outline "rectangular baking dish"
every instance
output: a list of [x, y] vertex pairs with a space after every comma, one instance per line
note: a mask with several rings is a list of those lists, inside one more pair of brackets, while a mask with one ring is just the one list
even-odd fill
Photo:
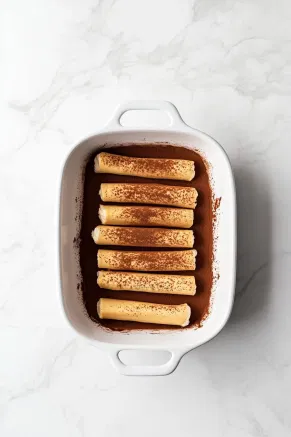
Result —
[[[61, 299], [65, 317], [76, 331], [87, 338], [99, 348], [104, 350], [109, 354], [114, 365], [120, 373], [128, 375], [165, 375], [171, 373], [176, 367], [184, 354], [215, 337], [225, 325], [230, 315], [233, 304], [235, 287], [236, 253], [236, 207], [234, 179], [228, 158], [222, 147], [210, 136], [186, 125], [174, 105], [163, 101], [133, 101], [118, 106], [113, 117], [102, 132], [91, 135], [76, 145], [69, 154], [64, 164], [60, 188], [59, 221], [58, 243]], [[216, 199], [221, 199], [214, 231], [215, 249], [213, 255], [213, 261], [215, 279], [212, 291], [210, 314], [204, 322], [202, 327], [176, 330], [117, 332], [110, 331], [93, 322], [87, 315], [82, 300], [80, 269], [76, 246], [79, 234], [82, 209], [83, 172], [87, 159], [93, 151], [107, 148], [113, 145], [125, 145], [131, 143], [145, 144], [164, 143], [187, 147], [197, 151], [206, 160], [213, 194], [213, 208]], [[167, 129], [146, 129], [138, 128], [132, 129], [124, 128], [120, 123], [121, 116], [127, 111], [143, 109], [158, 110], [166, 112], [172, 123]], [[138, 366], [126, 365], [119, 360], [119, 352], [124, 350], [155, 350], [169, 351], [171, 355], [169, 360], [162, 365]]]

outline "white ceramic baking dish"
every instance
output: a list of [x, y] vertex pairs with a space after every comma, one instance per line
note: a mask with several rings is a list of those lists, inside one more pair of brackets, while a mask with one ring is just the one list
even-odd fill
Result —
[[[61, 182], [60, 192], [59, 225], [59, 248], [61, 295], [64, 313], [72, 327], [80, 334], [88, 338], [98, 347], [108, 352], [114, 365], [123, 375], [165, 375], [171, 373], [176, 367], [184, 354], [215, 337], [225, 325], [230, 315], [234, 299], [236, 260], [236, 208], [234, 179], [227, 155], [219, 144], [209, 136], [184, 124], [175, 106], [168, 102], [150, 101], [134, 101], [120, 105], [116, 110], [113, 117], [102, 132], [90, 136], [75, 146], [65, 161]], [[80, 224], [77, 218], [81, 216], [82, 204], [82, 179], [86, 160], [93, 151], [102, 149], [111, 145], [134, 143], [144, 144], [163, 142], [178, 145], [196, 150], [207, 160], [214, 198], [221, 198], [214, 238], [215, 238], [214, 267], [218, 274], [212, 292], [212, 305], [210, 314], [201, 327], [169, 331], [154, 331], [112, 332], [93, 322], [87, 315], [82, 302], [80, 286], [80, 269], [74, 241], [78, 237]], [[163, 111], [170, 117], [171, 125], [166, 129], [146, 130], [142, 128], [131, 129], [125, 128], [120, 124], [120, 118], [128, 110], [153, 109]], [[125, 350], [159, 350], [171, 352], [170, 359], [162, 365], [139, 365], [129, 366], [120, 361], [119, 352]]]

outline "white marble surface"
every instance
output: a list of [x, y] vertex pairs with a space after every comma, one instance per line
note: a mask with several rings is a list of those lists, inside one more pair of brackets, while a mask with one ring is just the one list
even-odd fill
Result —
[[[1, 3], [1, 66], [0, 191], [1, 195], [0, 364], [0, 435], [4, 437], [92, 437], [139, 436], [286, 437], [291, 435], [290, 393], [291, 385], [290, 307], [291, 297], [290, 167], [291, 77], [291, 6], [289, 0], [81, 0], [10, 0]], [[56, 272], [55, 221], [58, 181], [63, 160], [74, 142], [105, 124], [117, 103], [126, 99], [167, 99], [176, 104], [186, 122], [212, 135], [224, 146], [230, 157], [237, 181], [239, 226], [237, 297], [232, 317], [226, 328], [214, 340], [185, 356], [175, 373], [167, 377], [147, 378], [123, 378], [112, 368], [107, 356], [79, 337], [67, 325], [60, 311], [57, 295]]]

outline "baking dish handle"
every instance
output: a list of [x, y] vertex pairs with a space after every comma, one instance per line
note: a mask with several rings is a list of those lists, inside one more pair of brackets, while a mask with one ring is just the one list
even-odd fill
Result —
[[181, 116], [175, 105], [170, 102], [166, 101], [150, 100], [134, 100], [132, 101], [124, 102], [117, 107], [112, 118], [106, 126], [107, 130], [120, 130], [124, 128], [120, 122], [122, 115], [128, 111], [137, 110], [157, 110], [165, 112], [169, 117], [171, 122], [169, 128], [178, 129], [187, 126], [181, 117]]
[[[119, 358], [119, 354], [123, 349], [118, 350], [114, 350], [110, 352], [110, 357], [113, 365], [119, 373], [123, 375], [132, 376], [162, 376], [170, 374], [175, 370], [179, 363], [181, 359], [187, 351], [178, 349], [169, 351], [170, 350], [165, 350], [171, 353], [171, 357], [166, 363], [159, 365], [128, 365], [123, 363]], [[123, 350], [128, 350], [127, 348]]]

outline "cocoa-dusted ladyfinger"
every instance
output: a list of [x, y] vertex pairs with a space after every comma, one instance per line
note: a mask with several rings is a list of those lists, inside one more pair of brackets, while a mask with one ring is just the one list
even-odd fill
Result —
[[188, 304], [172, 305], [167, 305], [144, 302], [140, 302], [114, 299], [104, 298], [100, 298], [97, 304], [97, 312], [100, 319], [109, 319], [125, 321], [133, 321], [142, 323], [165, 324], [184, 327], [189, 324], [191, 313], [191, 309]]
[[161, 294], [169, 294], [188, 295], [192, 296], [195, 295], [196, 287], [195, 279], [193, 275], [185, 276], [187, 275], [158, 274], [115, 271], [104, 271], [100, 270], [97, 275], [97, 282], [100, 288], [102, 288], [117, 291], [122, 291], [124, 290], [136, 292], [141, 292]]
[[128, 203], [151, 204], [182, 207], [183, 208], [195, 209], [198, 194], [195, 188], [191, 187], [172, 186], [160, 184], [150, 184], [116, 183], [102, 183], [100, 187], [100, 191], [99, 193], [102, 201], [107, 202]]
[[95, 173], [106, 173], [131, 176], [136, 176], [146, 178], [168, 179], [190, 181], [194, 178], [195, 172], [195, 166], [193, 161], [181, 159], [144, 158], [140, 158], [117, 155], [105, 152], [101, 152], [96, 157], [94, 161]]
[[192, 230], [181, 230], [175, 229], [153, 228], [126, 227], [118, 226], [107, 226], [99, 225], [92, 231], [92, 237], [95, 243], [99, 245], [114, 245], [123, 246], [146, 247], [162, 247], [185, 248], [192, 248], [194, 243], [194, 235]]
[[111, 250], [99, 249], [97, 253], [97, 264], [100, 269], [140, 271], [148, 272], [146, 271], [155, 271], [159, 272], [168, 271], [187, 271], [195, 270], [196, 266], [196, 257], [197, 253], [196, 249], [176, 251], [129, 251]]
[[194, 211], [191, 209], [173, 208], [153, 206], [131, 206], [109, 205], [99, 205], [99, 217], [102, 224], [107, 225], [121, 225], [144, 226], [155, 226], [179, 228], [189, 228], [193, 225], [194, 217]]

